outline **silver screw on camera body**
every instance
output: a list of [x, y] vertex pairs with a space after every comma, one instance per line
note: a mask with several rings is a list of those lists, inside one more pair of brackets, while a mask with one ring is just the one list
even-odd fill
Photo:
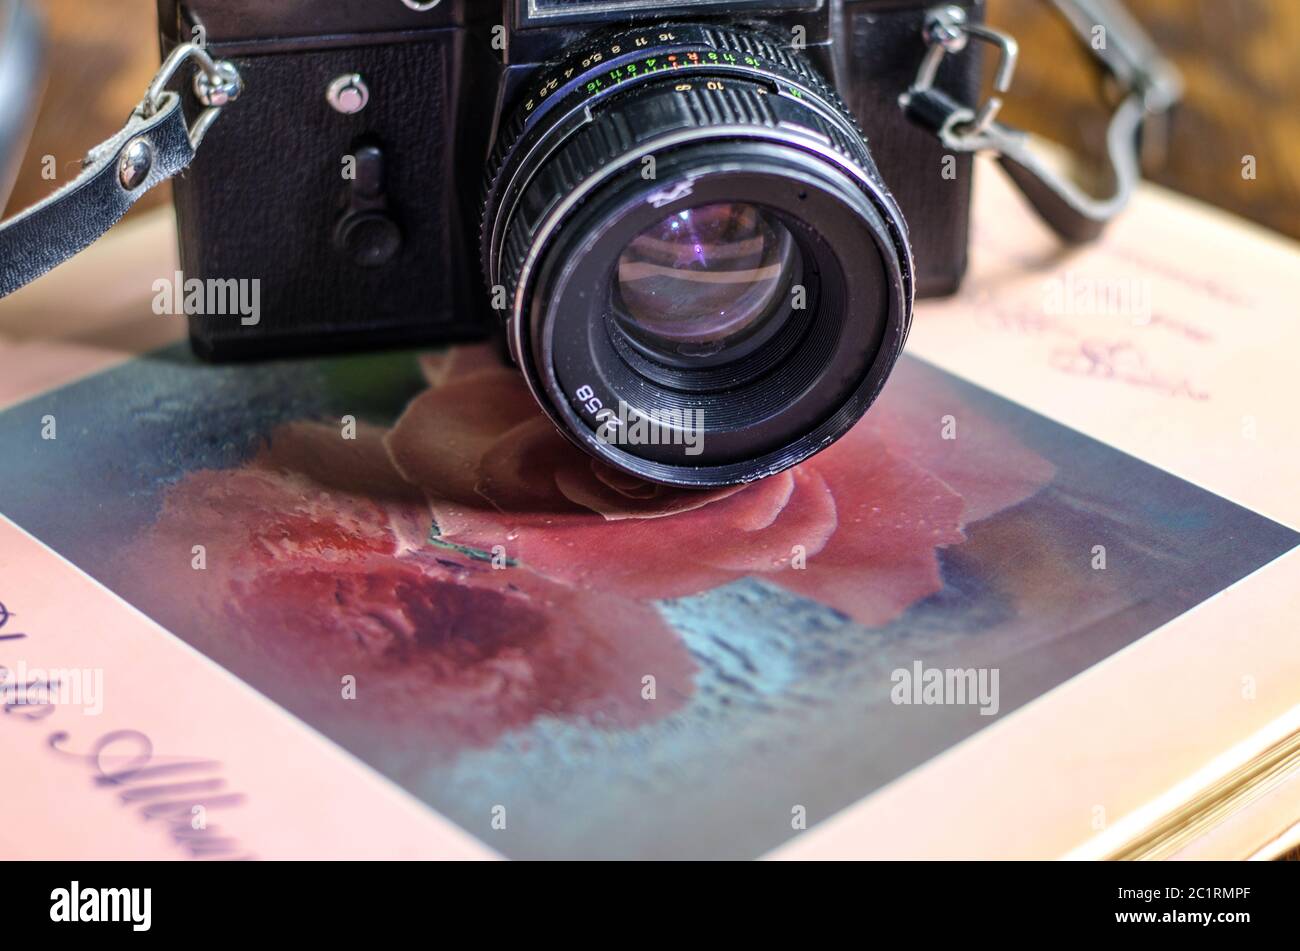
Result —
[[964, 52], [968, 38], [965, 28], [967, 24], [967, 16], [962, 8], [954, 6], [932, 8], [928, 11], [923, 33], [928, 43], [941, 45], [948, 54]]
[[329, 86], [327, 92], [327, 100], [337, 112], [347, 115], [356, 114], [363, 110], [368, 103], [370, 95], [367, 86], [359, 74], [353, 73], [337, 77]]
[[439, 5], [442, 0], [402, 0], [404, 5], [413, 10], [420, 12], [425, 12]]
[[243, 91], [243, 81], [237, 69], [232, 63], [224, 61], [214, 63], [215, 76], [201, 70], [196, 74], [193, 83], [194, 92], [199, 101], [207, 107], [222, 107], [236, 100]]

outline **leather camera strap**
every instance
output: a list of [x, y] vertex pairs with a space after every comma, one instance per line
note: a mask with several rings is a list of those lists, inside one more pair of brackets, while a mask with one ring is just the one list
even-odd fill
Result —
[[[200, 46], [186, 43], [176, 48], [164, 63], [143, 100], [118, 134], [90, 151], [80, 174], [49, 197], [0, 225], [0, 297], [6, 296], [82, 251], [108, 231], [145, 192], [189, 167], [205, 134], [224, 105], [238, 97], [243, 83], [231, 63], [214, 62]], [[195, 93], [208, 108], [189, 127], [179, 95], [165, 88], [180, 67], [193, 57], [201, 68], [195, 79]]]
[[[1181, 80], [1175, 68], [1161, 57], [1152, 42], [1117, 0], [1051, 0], [1082, 41], [1111, 75], [1122, 94], [1108, 126], [1105, 144], [1110, 193], [1095, 197], [1070, 178], [1060, 174], [1039, 155], [1031, 135], [995, 121], [1004, 94], [1009, 90], [1018, 54], [1018, 43], [1009, 35], [968, 21], [964, 9], [954, 6], [933, 7], [926, 15], [925, 36], [929, 49], [916, 81], [900, 101], [908, 118], [937, 135], [947, 148], [957, 152], [991, 152], [1045, 221], [1067, 242], [1082, 243], [1095, 239], [1127, 205], [1141, 177], [1140, 137], [1146, 123], [1170, 110], [1182, 94]], [[994, 96], [977, 108], [959, 102], [934, 85], [940, 64], [947, 55], [962, 52], [972, 38], [993, 44], [1001, 56], [994, 80]]]
[[80, 175], [46, 199], [0, 225], [0, 296], [7, 295], [85, 249], [118, 222], [135, 201], [152, 187], [189, 166], [194, 154], [179, 97], [169, 92], [164, 106], [150, 118], [134, 115], [123, 130], [91, 152]]

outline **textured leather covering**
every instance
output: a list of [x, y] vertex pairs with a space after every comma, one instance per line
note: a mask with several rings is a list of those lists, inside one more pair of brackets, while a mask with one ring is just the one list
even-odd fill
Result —
[[[908, 224], [916, 268], [916, 293], [919, 298], [955, 293], [966, 270], [973, 163], [971, 155], [951, 153], [934, 135], [910, 121], [899, 106], [898, 96], [913, 84], [924, 46], [921, 36], [925, 7], [891, 10], [886, 14], [863, 4], [845, 4], [839, 37], [846, 74], [839, 83], [841, 95], [863, 129], [880, 174], [897, 201]], [[974, 44], [960, 57], [949, 57], [941, 68], [939, 83], [962, 101], [978, 101], [981, 44]], [[962, 4], [974, 18], [981, 18], [982, 6]], [[943, 175], [944, 164], [950, 154], [954, 174], [950, 178]]]
[[[191, 336], [199, 354], [221, 359], [405, 344], [481, 335], [490, 327], [475, 251], [478, 192], [486, 134], [475, 127], [489, 117], [481, 102], [478, 116], [460, 116], [455, 92], [466, 79], [461, 54], [465, 31], [426, 32], [424, 41], [234, 58], [247, 89], [204, 140], [201, 160], [175, 187], [183, 267], [187, 278], [260, 280], [262, 319], [255, 327], [220, 318], [191, 317]], [[403, 234], [400, 252], [383, 267], [361, 267], [338, 249], [333, 236], [351, 193], [342, 162], [363, 143], [375, 143], [383, 151], [387, 210]], [[370, 102], [360, 114], [342, 115], [329, 106], [324, 93], [335, 76], [360, 73], [370, 90]]]

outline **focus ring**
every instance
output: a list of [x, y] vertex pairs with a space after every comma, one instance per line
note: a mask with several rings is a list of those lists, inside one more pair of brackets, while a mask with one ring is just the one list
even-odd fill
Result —
[[558, 203], [581, 187], [604, 167], [657, 140], [664, 140], [675, 133], [704, 132], [691, 138], [692, 142], [708, 140], [710, 130], [724, 130], [728, 138], [744, 126], [754, 130], [755, 137], [775, 136], [781, 130], [781, 139], [812, 148], [828, 149], [875, 181], [874, 169], [864, 143], [806, 104], [791, 98], [766, 92], [760, 84], [743, 81], [719, 83], [716, 89], [702, 77], [685, 90], [666, 83], [643, 89], [641, 95], [609, 104], [542, 164], [515, 205], [506, 231], [495, 278], [506, 288], [507, 300], [514, 296], [517, 280], [539, 228]]

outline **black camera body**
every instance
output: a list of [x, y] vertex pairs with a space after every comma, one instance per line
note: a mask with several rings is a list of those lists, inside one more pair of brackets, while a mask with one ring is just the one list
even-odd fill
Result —
[[[612, 465], [656, 481], [693, 485], [730, 484], [781, 471], [841, 436], [873, 401], [905, 340], [913, 298], [954, 292], [966, 269], [971, 157], [952, 154], [904, 115], [898, 99], [915, 80], [927, 47], [922, 31], [929, 0], [701, 0], [666, 6], [634, 0], [158, 0], [164, 53], [180, 42], [198, 42], [239, 69], [246, 90], [207, 135], [194, 168], [174, 184], [185, 278], [259, 281], [261, 317], [255, 322], [214, 315], [190, 316], [195, 352], [219, 360], [456, 341], [483, 336], [506, 322], [513, 354], [540, 403], [566, 435]], [[637, 413], [712, 413], [708, 449], [695, 459], [674, 457], [680, 446], [619, 446], [608, 439], [615, 405]], [[981, 62], [973, 51], [946, 58], [937, 79], [955, 99], [977, 101]], [[959, 0], [970, 21], [982, 20], [983, 0]]]
[[[921, 0], [727, 0], [671, 6], [631, 2], [442, 0], [422, 12], [399, 0], [280, 0], [158, 0], [164, 50], [201, 36], [214, 55], [237, 63], [249, 93], [227, 111], [205, 140], [198, 166], [174, 185], [186, 277], [261, 279], [261, 319], [255, 327], [207, 316], [191, 318], [194, 348], [207, 358], [226, 359], [457, 340], [485, 335], [495, 324], [478, 259], [483, 170], [497, 131], [542, 65], [597, 32], [640, 22], [761, 22], [775, 35], [801, 39], [808, 56], [833, 84], [866, 133], [879, 170], [906, 217], [915, 254], [918, 296], [954, 292], [965, 270], [970, 190], [970, 157], [955, 156], [955, 175], [938, 174], [946, 152], [938, 141], [905, 119], [896, 100], [914, 79], [923, 53]], [[380, 152], [368, 173], [383, 177], [377, 197], [359, 197], [355, 181], [342, 178], [342, 160], [368, 144]], [[326, 90], [337, 77], [360, 74], [370, 93], [364, 110], [343, 115], [327, 103]], [[976, 57], [966, 55], [945, 66], [944, 85], [957, 97], [975, 101], [978, 81]], [[978, 18], [984, 0], [957, 4]], [[399, 244], [378, 219], [391, 221], [400, 236]]]

